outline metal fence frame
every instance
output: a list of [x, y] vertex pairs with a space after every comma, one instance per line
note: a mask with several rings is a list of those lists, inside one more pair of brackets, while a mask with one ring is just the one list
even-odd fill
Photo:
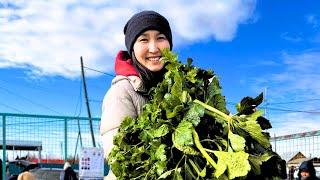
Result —
[[[25, 114], [5, 113], [0, 113], [1, 118], [0, 123], [2, 120], [2, 128], [0, 128], [0, 130], [2, 130], [2, 160], [2, 179], [5, 179], [6, 175], [6, 161], [8, 157], [6, 157], [7, 155], [6, 145], [7, 143], [7, 124], [8, 118], [27, 118], [48, 119], [53, 119], [61, 121], [64, 121], [64, 161], [66, 161], [68, 157], [68, 132], [73, 131], [75, 130], [73, 129], [68, 129], [68, 123], [73, 120], [82, 121], [87, 121], [88, 123], [88, 130], [89, 128], [89, 118], [85, 117], [81, 117], [63, 116], [43, 115]], [[94, 133], [95, 139], [99, 139], [99, 125], [94, 126]], [[100, 120], [100, 118], [91, 118], [92, 122], [95, 122], [95, 124], [99, 124]], [[88, 145], [89, 144], [85, 145], [88, 147], [93, 146], [92, 144]], [[41, 153], [39, 156], [41, 157]]]
[[320, 130], [315, 130], [317, 131], [312, 131], [306, 132], [287, 135], [281, 136], [277, 136], [270, 138], [270, 142], [272, 145], [273, 150], [279, 154], [280, 156], [286, 160], [288, 160], [293, 157], [296, 153], [300, 152], [306, 156], [307, 158], [316, 157], [320, 157]]

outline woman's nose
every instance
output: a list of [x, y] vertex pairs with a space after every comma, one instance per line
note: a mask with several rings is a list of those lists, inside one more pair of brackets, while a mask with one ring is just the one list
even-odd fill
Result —
[[154, 41], [150, 41], [149, 45], [148, 49], [149, 47], [149, 52], [150, 52], [154, 53], [159, 51], [159, 49], [157, 43]]

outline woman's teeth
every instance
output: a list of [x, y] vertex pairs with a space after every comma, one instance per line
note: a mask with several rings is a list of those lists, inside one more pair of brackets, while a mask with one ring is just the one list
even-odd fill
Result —
[[151, 61], [160, 61], [160, 57], [149, 57], [148, 59]]

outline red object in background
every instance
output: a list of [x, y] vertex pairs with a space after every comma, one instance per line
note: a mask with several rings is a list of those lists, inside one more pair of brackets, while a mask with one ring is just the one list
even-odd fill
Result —
[[[43, 159], [42, 158], [41, 163], [48, 164], [64, 164], [64, 160], [62, 159]], [[38, 159], [36, 158], [29, 158], [28, 161], [36, 163], [38, 163]]]

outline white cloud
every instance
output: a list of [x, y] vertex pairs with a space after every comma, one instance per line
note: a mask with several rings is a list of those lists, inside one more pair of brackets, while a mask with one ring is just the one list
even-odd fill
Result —
[[300, 91], [304, 91], [313, 96], [319, 96], [320, 94], [320, 84], [315, 82], [320, 79], [320, 75], [319, 71], [320, 63], [319, 58], [320, 60], [320, 54], [319, 50], [314, 52], [307, 52], [295, 55], [291, 55], [286, 53], [283, 55], [285, 66], [286, 64], [287, 68], [286, 72], [274, 75], [275, 78], [282, 75], [283, 74], [288, 74], [287, 79], [286, 78], [288, 86]]
[[[315, 97], [320, 96], [320, 83], [316, 83], [317, 80], [320, 79], [319, 66], [320, 68], [320, 51], [307, 51], [301, 53], [295, 54], [283, 53], [281, 59], [278, 63], [278, 69], [273, 69], [272, 73], [264, 72], [261, 76], [257, 76], [256, 80], [257, 84], [257, 87], [270, 87], [271, 89], [270, 93], [277, 99], [284, 94], [290, 94], [295, 93], [302, 94], [302, 92], [305, 92], [305, 98], [309, 97]], [[282, 88], [276, 88], [280, 86]]]
[[298, 43], [296, 42], [300, 42], [303, 40], [299, 35], [291, 34], [290, 34], [287, 32], [283, 33], [280, 35], [281, 38], [288, 41]]
[[318, 17], [316, 15], [312, 14], [311, 15], [307, 15], [306, 18], [307, 23], [311, 25], [312, 25], [313, 28], [315, 28], [319, 27], [320, 24], [319, 23]]
[[[192, 43], [210, 39], [214, 39], [220, 41], [229, 41], [233, 39], [236, 34], [237, 28], [239, 24], [248, 22], [252, 18], [256, 3], [255, 0], [239, 0], [221, 1], [223, 0], [184, 1], [180, 0], [172, 1], [167, 0], [155, 2], [147, 0], [135, 1], [106, 1], [100, 0], [88, 1], [64, 0], [46, 1], [30, 0], [26, 1], [17, 0], [13, 1], [5, 1], [1, 2], [0, 11], [0, 68], [9, 67], [27, 67], [30, 74], [38, 76], [51, 76], [58, 75], [70, 78], [79, 76], [80, 63], [79, 57], [83, 56], [85, 61], [85, 65], [102, 71], [111, 71], [113, 68], [113, 63], [115, 55], [119, 49], [124, 49], [124, 46], [122, 29], [126, 21], [136, 12], [143, 9], [152, 9], [159, 12], [168, 18], [172, 27], [174, 34], [175, 47], [180, 46], [183, 42]], [[88, 71], [89, 75], [95, 75], [95, 73]]]
[[[308, 51], [296, 54], [283, 53], [282, 55], [279, 69], [272, 71], [272, 73], [264, 72], [262, 76], [258, 76], [255, 87], [257, 89], [262, 89], [262, 87], [268, 87], [267, 99], [268, 103], [267, 109], [269, 108], [270, 119], [273, 126], [271, 132], [277, 135], [283, 135], [311, 131], [320, 129], [320, 120], [319, 116], [320, 112], [319, 106], [320, 98], [320, 82], [319, 84], [320, 74], [319, 72], [320, 68], [320, 51]], [[280, 71], [277, 73], [274, 71]]]
[[247, 69], [255, 68], [260, 67], [277, 67], [281, 65], [281, 64], [277, 62], [274, 60], [269, 60], [265, 59], [267, 60], [260, 60], [254, 63], [246, 64], [241, 64], [237, 66], [238, 68]]
[[309, 116], [308, 114], [300, 113], [288, 113], [286, 114], [276, 115], [270, 118], [272, 123], [273, 127], [269, 132], [272, 137], [275, 133], [276, 136], [281, 136], [286, 135], [300, 133], [318, 130], [320, 129], [320, 120], [319, 116]]

